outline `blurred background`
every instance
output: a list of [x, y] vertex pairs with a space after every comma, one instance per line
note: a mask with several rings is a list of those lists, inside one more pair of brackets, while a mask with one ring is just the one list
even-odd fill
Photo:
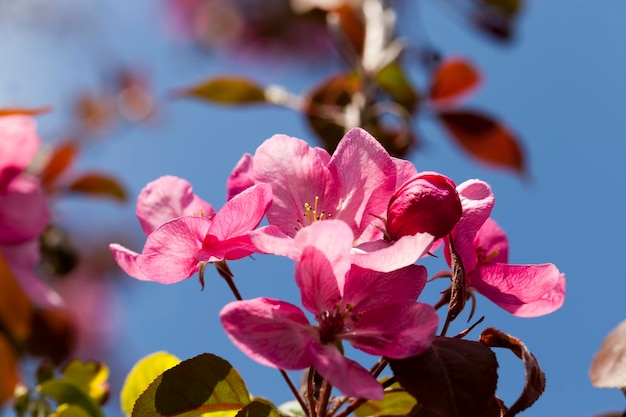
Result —
[[[80, 262], [69, 274], [56, 274], [51, 283], [73, 308], [79, 330], [77, 358], [103, 360], [111, 367], [112, 398], [106, 408], [107, 416], [120, 416], [118, 393], [126, 373], [139, 358], [163, 349], [185, 360], [206, 351], [225, 357], [241, 372], [252, 394], [280, 403], [292, 399], [278, 372], [250, 361], [230, 344], [219, 323], [218, 312], [233, 297], [215, 271], [208, 268], [204, 292], [195, 277], [172, 286], [136, 281], [119, 271], [106, 245], [115, 241], [140, 252], [145, 238], [134, 215], [136, 195], [149, 182], [167, 173], [188, 179], [197, 194], [218, 208], [226, 201], [225, 181], [237, 161], [275, 133], [283, 133], [322, 145], [314, 126], [299, 112], [277, 105], [224, 106], [176, 94], [210, 77], [238, 75], [264, 86], [278, 85], [295, 94], [305, 96], [329, 76], [346, 71], [346, 56], [337, 50], [320, 10], [297, 14], [283, 1], [246, 1], [190, 0], [186, 1], [0, 0], [0, 107], [52, 107], [52, 112], [37, 117], [44, 150], [52, 150], [71, 139], [79, 144], [79, 155], [67, 174], [100, 171], [118, 179], [128, 195], [126, 202], [69, 195], [52, 197], [53, 221], [68, 239]], [[555, 263], [567, 276], [566, 304], [555, 313], [536, 319], [517, 319], [478, 296], [478, 314], [487, 316], [474, 335], [490, 325], [520, 338], [536, 356], [547, 376], [547, 391], [524, 416], [587, 416], [625, 408], [622, 392], [592, 388], [588, 375], [589, 364], [607, 333], [626, 317], [626, 278], [622, 264], [626, 231], [624, 187], [626, 180], [626, 116], [623, 99], [626, 95], [626, 3], [615, 0], [597, 2], [578, 0], [526, 1], [504, 23], [487, 20], [476, 7], [478, 1], [393, 2], [399, 12], [397, 30], [407, 47], [402, 64], [414, 85], [427, 87], [429, 70], [444, 57], [463, 56], [481, 73], [482, 83], [464, 103], [505, 124], [525, 152], [525, 173], [485, 165], [468, 154], [442, 127], [436, 112], [427, 108], [411, 121], [412, 137], [395, 151], [408, 157], [420, 171], [435, 170], [459, 183], [477, 177], [490, 183], [497, 198], [492, 216], [509, 235], [511, 263]], [[291, 261], [260, 255], [230, 264], [244, 298], [264, 295], [298, 302]], [[497, 354], [500, 364], [499, 395], [510, 405], [523, 386], [523, 366], [508, 350]], [[436, 302], [442, 284], [432, 283], [423, 301]]]

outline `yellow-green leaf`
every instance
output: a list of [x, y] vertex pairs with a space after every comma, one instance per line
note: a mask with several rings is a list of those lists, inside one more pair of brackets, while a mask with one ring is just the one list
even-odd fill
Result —
[[239, 374], [227, 361], [214, 355], [208, 354], [203, 354], [189, 360], [184, 361], [159, 375], [139, 397], [134, 406], [132, 413], [132, 417], [160, 417], [166, 415], [170, 417], [198, 417], [215, 416], [224, 417], [223, 411], [238, 411], [251, 402], [249, 394], [245, 385]]
[[92, 361], [83, 362], [82, 360], [74, 359], [66, 365], [62, 372], [66, 379], [74, 383], [90, 397], [99, 404], [103, 404], [108, 397], [109, 391], [108, 380], [109, 371], [108, 367], [103, 363]]
[[100, 409], [92, 399], [73, 383], [67, 380], [55, 379], [45, 381], [37, 387], [37, 390], [43, 394], [54, 399], [59, 405], [65, 404], [74, 405], [81, 408], [91, 417], [104, 417], [104, 416]]
[[389, 387], [396, 390], [389, 392], [385, 392], [383, 400], [377, 401], [368, 401], [355, 410], [354, 414], [358, 417], [378, 416], [387, 415], [408, 415], [411, 410], [417, 403], [414, 397], [409, 394], [405, 391], [399, 391], [402, 387], [396, 382]]
[[253, 104], [266, 102], [264, 88], [249, 80], [244, 78], [232, 77], [216, 77], [205, 81], [182, 91], [176, 94], [182, 96], [188, 96], [201, 99], [220, 104], [236, 105], [245, 104]]
[[129, 415], [132, 411], [134, 405], [141, 393], [145, 391], [152, 381], [165, 371], [177, 365], [181, 362], [179, 358], [167, 352], [162, 351], [154, 353], [143, 358], [138, 362], [135, 365], [127, 376], [120, 394], [121, 409], [125, 414]]
[[282, 417], [273, 406], [269, 403], [265, 401], [258, 400], [254, 400], [239, 411], [236, 415], [236, 417]]
[[57, 411], [48, 417], [89, 417], [89, 413], [80, 407], [76, 405], [63, 404], [58, 407]]

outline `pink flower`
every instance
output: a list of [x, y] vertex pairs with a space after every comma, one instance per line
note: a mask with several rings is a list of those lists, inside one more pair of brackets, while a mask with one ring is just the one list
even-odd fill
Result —
[[343, 340], [370, 354], [396, 358], [403, 358], [419, 354], [430, 346], [439, 322], [432, 306], [415, 302], [425, 285], [426, 271], [422, 266], [413, 265], [388, 273], [377, 272], [349, 264], [353, 235], [349, 227], [341, 221], [332, 220], [313, 224], [305, 229], [308, 233], [298, 233], [293, 242], [302, 250], [296, 262], [296, 282], [300, 289], [303, 306], [316, 317], [317, 325], [311, 325], [302, 310], [287, 302], [265, 298], [233, 302], [223, 308], [219, 316], [228, 335], [241, 350], [253, 359], [263, 364], [283, 369], [301, 369], [313, 366], [320, 375], [348, 396], [382, 400], [384, 390], [371, 374], [357, 363], [344, 357], [340, 345]]
[[31, 117], [23, 116], [6, 116], [0, 118], [0, 245], [10, 245], [23, 243], [36, 237], [42, 232], [48, 223], [49, 217], [48, 206], [37, 179], [25, 173], [25, 169], [32, 159], [39, 145], [40, 140], [36, 133], [35, 121]]
[[200, 263], [239, 259], [257, 251], [248, 236], [248, 232], [257, 227], [271, 202], [272, 196], [270, 185], [261, 184], [252, 187], [231, 200], [216, 214], [211, 206], [192, 193], [191, 187], [186, 181], [173, 177], [163, 177], [147, 186], [138, 198], [137, 214], [148, 237], [141, 255], [118, 244], [111, 244], [110, 248], [117, 262], [124, 271], [134, 278], [168, 284], [177, 282], [190, 277], [198, 271]]
[[[535, 317], [550, 313], [561, 307], [564, 301], [565, 289], [565, 277], [553, 264], [521, 265], [508, 264], [508, 255], [509, 245], [505, 234], [494, 221], [488, 218], [494, 203], [493, 195], [488, 185], [477, 180], [470, 180], [460, 185], [458, 189], [463, 205], [463, 216], [452, 233], [454, 249], [460, 257], [464, 267], [467, 284], [505, 310], [519, 317]], [[450, 264], [450, 250], [446, 249], [446, 258]]]
[[401, 236], [414, 235], [421, 232], [430, 233], [436, 240], [450, 233], [462, 215], [462, 206], [454, 183], [448, 177], [432, 172], [423, 172], [415, 175], [402, 184], [391, 198], [387, 211], [386, 228], [390, 240], [398, 240]]

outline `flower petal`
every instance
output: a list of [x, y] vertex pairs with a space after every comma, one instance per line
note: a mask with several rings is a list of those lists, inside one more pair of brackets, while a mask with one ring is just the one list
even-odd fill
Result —
[[565, 276], [552, 264], [524, 265], [494, 264], [481, 267], [468, 276], [468, 283], [474, 288], [497, 305], [516, 316], [523, 317], [536, 317], [550, 313], [561, 307], [564, 301], [565, 293]]
[[474, 239], [474, 246], [481, 249], [489, 259], [489, 263], [508, 263], [508, 258], [509, 244], [508, 239], [504, 231], [499, 227], [495, 221], [490, 218], [488, 218], [479, 230]]
[[32, 117], [15, 115], [11, 116], [0, 117], [0, 193], [7, 189], [8, 184], [26, 168], [33, 158], [40, 144], [40, 140], [36, 132], [36, 123]]
[[163, 176], [151, 182], [144, 187], [138, 197], [137, 204], [136, 214], [146, 235], [150, 234], [152, 231], [162, 224], [177, 217], [194, 215], [211, 218], [215, 215], [215, 211], [211, 205], [201, 199], [193, 193], [191, 184], [184, 179], [172, 176]]
[[433, 242], [433, 236], [426, 233], [419, 233], [413, 236], [409, 235], [405, 236], [394, 242], [381, 240], [360, 245], [358, 248], [353, 249], [352, 263], [366, 269], [370, 269], [382, 272], [390, 272], [414, 263], [428, 252]]
[[315, 247], [307, 246], [303, 251], [299, 260], [296, 264], [295, 276], [297, 284], [300, 290], [301, 294], [302, 305], [313, 314], [319, 316], [325, 311], [329, 311], [333, 309], [335, 305], [341, 298], [343, 288], [338, 285], [343, 284], [345, 276], [339, 277], [335, 276], [331, 263], [322, 251]]
[[201, 217], [188, 216], [175, 219], [165, 223], [157, 228], [148, 237], [142, 253], [141, 270], [150, 280], [165, 284], [178, 282], [191, 276], [198, 271], [198, 260], [195, 255], [200, 251], [207, 232], [211, 224], [211, 220]]
[[319, 349], [313, 357], [314, 361], [314, 366], [319, 374], [323, 377], [328, 380], [330, 384], [343, 392], [346, 396], [358, 398], [364, 398], [374, 400], [380, 400], [384, 397], [383, 389], [379, 382], [364, 368], [356, 362], [345, 357], [333, 344], [315, 346]]
[[400, 303], [388, 304], [362, 312], [357, 322], [357, 327], [342, 337], [347, 340], [355, 347], [373, 355], [380, 355], [395, 359], [400, 359], [416, 355], [429, 348], [435, 337], [438, 325], [438, 317], [433, 307], [423, 303]]
[[389, 200], [395, 189], [397, 172], [395, 164], [385, 149], [365, 130], [358, 128], [354, 128], [347, 132], [339, 144], [328, 165], [339, 187], [338, 193], [340, 197], [334, 217], [343, 220], [354, 230], [357, 241], [361, 234], [376, 217], [385, 213]]
[[115, 260], [122, 270], [130, 276], [139, 280], [147, 281], [151, 280], [141, 270], [140, 264], [142, 260], [141, 255], [124, 247], [121, 245], [115, 243], [108, 245], [113, 255]]
[[227, 181], [227, 200], [231, 199], [236, 195], [255, 184], [253, 172], [253, 156], [247, 153], [240, 159], [231, 173]]
[[45, 197], [36, 179], [26, 174], [22, 174], [9, 183], [5, 193], [0, 196], [0, 244], [16, 244], [28, 241], [40, 235], [48, 224], [49, 218], [49, 211]]
[[245, 190], [228, 201], [213, 218], [213, 222], [210, 228], [210, 234], [220, 240], [226, 240], [235, 237], [241, 236], [246, 234], [258, 226], [272, 202], [272, 187], [268, 184], [258, 184]]
[[289, 303], [267, 298], [257, 298], [249, 300], [232, 302], [226, 305], [220, 313], [220, 319], [227, 334], [236, 346], [252, 359], [262, 364], [282, 369], [303, 369], [313, 365], [314, 361], [310, 353], [316, 350], [310, 346], [320, 345], [318, 332], [310, 325], [303, 312], [297, 307]]
[[392, 157], [392, 160], [396, 166], [396, 189], [397, 189], [410, 178], [419, 173], [418, 172], [413, 163], [407, 160], [399, 158]]

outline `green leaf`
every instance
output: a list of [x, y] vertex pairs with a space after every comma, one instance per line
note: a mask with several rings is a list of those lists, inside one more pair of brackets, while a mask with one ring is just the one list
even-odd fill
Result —
[[244, 78], [230, 77], [215, 77], [207, 80], [199, 84], [179, 92], [175, 95], [184, 96], [188, 96], [220, 104], [234, 105], [263, 103], [267, 101], [265, 95], [264, 88], [249, 80]]
[[120, 396], [121, 409], [125, 414], [129, 415], [132, 411], [134, 405], [141, 393], [145, 391], [152, 381], [165, 371], [177, 365], [181, 362], [179, 358], [169, 353], [161, 351], [162, 352], [156, 352], [143, 358], [136, 363], [127, 376], [121, 391]]
[[[405, 391], [391, 391], [385, 393], [383, 400], [377, 401], [368, 401], [355, 410], [354, 414], [358, 417], [378, 416], [389, 415], [408, 415], [417, 402], [414, 397], [409, 394]], [[389, 387], [393, 389], [400, 389], [401, 387], [399, 383], [394, 383]]]
[[413, 113], [417, 106], [419, 98], [416, 91], [407, 78], [402, 68], [397, 63], [392, 63], [383, 68], [376, 76], [376, 81], [382, 89], [388, 93], [394, 101], [406, 109], [408, 113]]
[[89, 414], [82, 408], [78, 406], [74, 405], [63, 404], [58, 407], [57, 411], [48, 417], [89, 417]]
[[139, 397], [132, 411], [132, 417], [159, 417], [164, 416], [197, 417], [201, 416], [222, 417], [240, 409], [250, 403], [249, 393], [239, 373], [226, 361], [212, 354], [203, 354], [185, 361], [159, 375]]
[[38, 391], [45, 395], [54, 399], [60, 405], [65, 404], [74, 405], [80, 407], [91, 417], [104, 417], [103, 413], [90, 397], [73, 383], [67, 380], [53, 379], [44, 382], [37, 387]]
[[236, 417], [282, 417], [277, 411], [272, 404], [257, 399], [253, 401], [240, 410], [236, 415]]

